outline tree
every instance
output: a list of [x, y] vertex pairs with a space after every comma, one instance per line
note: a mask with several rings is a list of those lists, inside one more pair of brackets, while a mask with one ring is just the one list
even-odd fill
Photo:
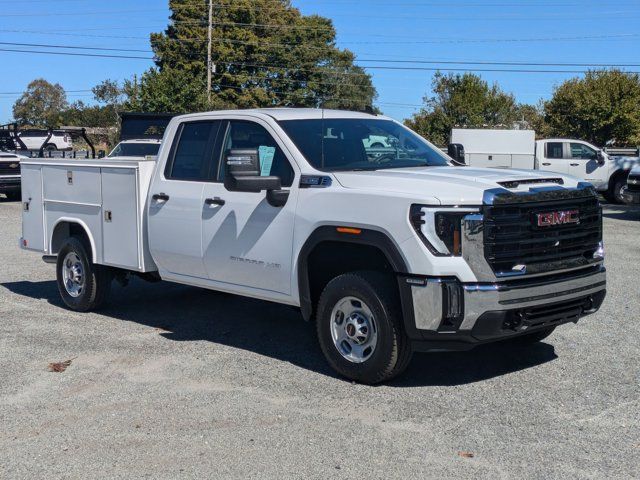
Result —
[[222, 4], [214, 3], [212, 58], [215, 65], [211, 101], [206, 97], [208, 0], [170, 0], [171, 22], [165, 32], [151, 35], [151, 44], [156, 60], [156, 67], [124, 85], [128, 96], [127, 106], [137, 110], [183, 112], [220, 108], [245, 108], [275, 106], [301, 106], [361, 109], [372, 104], [376, 94], [369, 75], [361, 68], [354, 65], [355, 56], [351, 51], [338, 49], [335, 45], [336, 33], [331, 20], [318, 16], [303, 16], [286, 0], [236, 0]]
[[544, 105], [545, 117], [553, 135], [582, 139], [603, 147], [608, 140], [615, 140], [618, 145], [626, 144], [637, 145], [640, 141], [640, 75], [616, 70], [589, 71], [583, 78], [574, 78], [565, 82], [555, 89], [553, 97]]
[[518, 120], [518, 108], [513, 95], [505, 93], [495, 84], [491, 86], [479, 76], [471, 73], [459, 74], [444, 74], [437, 72], [434, 76], [432, 83], [433, 96], [424, 98], [424, 107], [410, 119], [405, 122], [411, 128], [434, 143], [441, 145], [446, 145], [452, 128], [457, 126], [470, 128], [495, 127], [502, 127], [511, 128], [514, 121]]
[[518, 120], [514, 123], [520, 123], [521, 127], [534, 130], [536, 133], [536, 137], [540, 139], [547, 138], [551, 135], [549, 127], [545, 119], [544, 108], [544, 102], [540, 101], [537, 105], [523, 104], [518, 104], [516, 113]]
[[66, 94], [62, 86], [58, 84], [52, 84], [43, 79], [35, 79], [28, 85], [26, 90], [13, 106], [13, 115], [16, 121], [21, 125], [25, 125], [46, 128], [52, 128], [60, 125], [62, 117], [62, 113], [68, 106]]

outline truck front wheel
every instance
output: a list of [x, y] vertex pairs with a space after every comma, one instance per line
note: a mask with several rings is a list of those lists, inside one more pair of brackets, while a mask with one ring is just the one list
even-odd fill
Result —
[[612, 203], [621, 204], [627, 203], [625, 198], [627, 187], [627, 176], [618, 176], [612, 184], [610, 188], [605, 195], [606, 199]]
[[403, 331], [397, 292], [392, 279], [376, 272], [355, 272], [341, 275], [330, 281], [325, 288], [319, 301], [316, 318], [317, 334], [321, 348], [330, 365], [341, 375], [364, 384], [375, 384], [391, 379], [404, 371], [410, 362], [412, 354], [410, 342]]
[[108, 267], [94, 264], [87, 253], [88, 248], [78, 237], [69, 237], [58, 253], [56, 274], [59, 292], [65, 304], [72, 310], [83, 312], [96, 310], [104, 303], [108, 296], [113, 277]]

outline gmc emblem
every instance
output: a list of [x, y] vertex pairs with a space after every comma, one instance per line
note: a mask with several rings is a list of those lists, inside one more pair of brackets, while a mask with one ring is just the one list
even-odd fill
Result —
[[547, 227], [556, 225], [577, 224], [580, 222], [578, 210], [567, 210], [563, 211], [549, 212], [536, 214], [538, 227]]

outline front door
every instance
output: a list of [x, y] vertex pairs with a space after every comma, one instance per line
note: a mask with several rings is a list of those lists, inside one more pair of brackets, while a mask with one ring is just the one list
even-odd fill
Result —
[[602, 164], [598, 163], [598, 158], [597, 151], [590, 146], [583, 143], [571, 142], [569, 145], [569, 174], [589, 182], [597, 187], [604, 182], [606, 183], [608, 179], [608, 166], [606, 163]]
[[163, 172], [156, 172], [151, 187], [149, 206], [149, 245], [154, 258], [160, 269], [171, 273], [199, 278], [208, 278], [203, 263], [202, 237], [203, 195], [205, 184], [212, 180], [214, 154], [218, 132], [223, 122], [214, 120], [187, 122], [180, 125], [175, 137]]
[[216, 182], [204, 186], [204, 201], [208, 206], [203, 215], [202, 243], [205, 269], [211, 280], [239, 286], [272, 291], [287, 294], [291, 294], [292, 250], [297, 187], [295, 182], [296, 176], [292, 162], [284, 147], [268, 124], [257, 121], [230, 120], [226, 126], [221, 158], [232, 148], [258, 148], [261, 166], [261, 176], [280, 176], [283, 189], [289, 189], [289, 198], [283, 207], [274, 207], [268, 203], [265, 192], [253, 193], [227, 191], [223, 184], [225, 164], [223, 160], [219, 161], [219, 170]]
[[560, 173], [567, 174], [569, 166], [564, 153], [565, 146], [564, 142], [546, 142], [544, 145], [543, 157], [540, 163], [540, 170], [550, 171]]

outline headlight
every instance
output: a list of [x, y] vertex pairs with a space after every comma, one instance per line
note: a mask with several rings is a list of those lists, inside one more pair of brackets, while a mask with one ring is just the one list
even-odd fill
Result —
[[412, 205], [410, 212], [410, 220], [414, 228], [427, 248], [436, 256], [461, 256], [462, 252], [461, 244], [462, 232], [462, 219], [467, 215], [471, 213], [477, 213], [477, 210], [462, 210], [459, 208], [437, 208], [420, 205]]

